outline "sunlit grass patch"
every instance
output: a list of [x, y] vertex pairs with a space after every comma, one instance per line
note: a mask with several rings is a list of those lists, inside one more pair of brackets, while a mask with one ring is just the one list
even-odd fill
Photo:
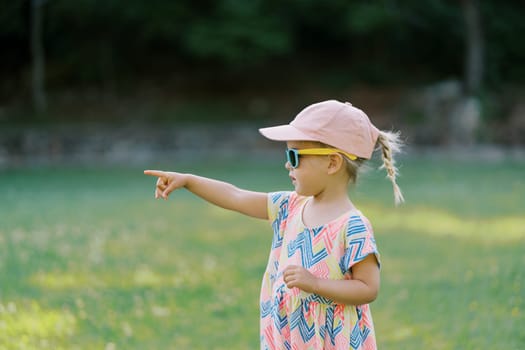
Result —
[[450, 237], [473, 240], [479, 242], [497, 242], [510, 244], [525, 240], [525, 215], [512, 215], [480, 217], [462, 217], [459, 213], [455, 213], [439, 208], [434, 208], [427, 206], [412, 206], [395, 210], [385, 210], [384, 207], [366, 207], [366, 212], [373, 217], [380, 217], [381, 219], [376, 221], [375, 228], [378, 232], [384, 231], [389, 232], [411, 232], [423, 235]]
[[0, 349], [68, 349], [63, 345], [68, 343], [78, 330], [76, 317], [67, 309], [60, 310], [48, 309], [44, 308], [37, 302], [33, 300], [17, 303], [13, 301], [8, 301], [5, 305], [0, 303]]

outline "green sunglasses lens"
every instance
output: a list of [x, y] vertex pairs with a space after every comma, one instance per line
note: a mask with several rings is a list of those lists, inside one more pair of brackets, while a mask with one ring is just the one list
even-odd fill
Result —
[[286, 152], [287, 160], [292, 168], [296, 168], [298, 165], [299, 161], [298, 154], [297, 150], [293, 149], [287, 149]]

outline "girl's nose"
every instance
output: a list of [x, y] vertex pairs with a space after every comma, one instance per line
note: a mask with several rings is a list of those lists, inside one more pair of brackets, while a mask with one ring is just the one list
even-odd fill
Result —
[[289, 161], [286, 161], [285, 164], [285, 169], [289, 171], [292, 169]]

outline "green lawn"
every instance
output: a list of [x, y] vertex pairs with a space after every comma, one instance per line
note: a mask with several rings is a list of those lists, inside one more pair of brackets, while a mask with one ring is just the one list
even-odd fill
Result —
[[[258, 303], [260, 282], [270, 248], [272, 234], [268, 223], [213, 207], [183, 191], [176, 192], [168, 202], [153, 200], [154, 179], [142, 176], [142, 169], [103, 168], [48, 169], [0, 171], [0, 349], [258, 349]], [[484, 164], [480, 162], [459, 163], [436, 160], [406, 159], [403, 163], [401, 185], [407, 200], [407, 205], [394, 209], [391, 187], [382, 172], [371, 170], [353, 190], [355, 201], [372, 221], [382, 256], [382, 285], [379, 298], [372, 307], [380, 349], [524, 349], [525, 343], [525, 164], [506, 162]], [[268, 191], [291, 188], [282, 161], [278, 162], [183, 164], [176, 169], [227, 180], [250, 189]]]

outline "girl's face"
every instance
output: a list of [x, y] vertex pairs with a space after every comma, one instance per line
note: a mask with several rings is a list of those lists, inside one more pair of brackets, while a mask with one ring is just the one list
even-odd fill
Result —
[[[287, 160], [284, 167], [289, 171], [289, 175], [297, 193], [304, 196], [314, 196], [322, 192], [325, 186], [326, 169], [328, 162], [328, 156], [306, 155], [299, 155], [299, 166], [293, 169]], [[287, 147], [296, 149], [319, 148], [319, 142], [301, 141], [287, 141]]]

